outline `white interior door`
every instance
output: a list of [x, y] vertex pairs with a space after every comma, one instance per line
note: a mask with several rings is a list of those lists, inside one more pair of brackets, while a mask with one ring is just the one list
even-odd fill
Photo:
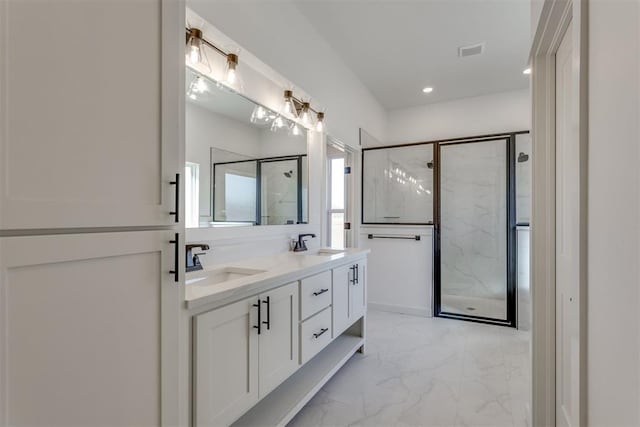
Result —
[[579, 379], [580, 365], [579, 319], [580, 245], [579, 235], [580, 201], [580, 157], [579, 142], [575, 118], [576, 114], [574, 98], [577, 88], [573, 70], [572, 43], [572, 26], [569, 24], [556, 56], [556, 422], [558, 426], [580, 426], [580, 383]]
[[170, 243], [175, 233], [167, 231], [144, 231], [140, 232], [106, 233], [0, 238], [0, 425], [21, 426], [178, 426], [178, 331], [176, 321], [183, 291], [169, 271], [174, 269], [175, 246]]

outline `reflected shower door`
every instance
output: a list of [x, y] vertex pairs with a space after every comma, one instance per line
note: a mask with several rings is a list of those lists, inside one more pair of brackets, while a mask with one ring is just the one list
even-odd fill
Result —
[[440, 255], [439, 316], [468, 317], [511, 324], [509, 265], [508, 241], [509, 237], [509, 173], [510, 141], [506, 139], [446, 144], [440, 145]]
[[260, 183], [261, 189], [260, 193], [261, 213], [261, 218], [260, 223], [263, 225], [277, 225], [294, 224], [298, 223], [299, 213], [299, 209], [303, 206], [299, 202], [300, 198], [299, 189], [301, 190], [301, 177], [298, 171], [298, 159], [285, 159], [283, 160], [266, 160], [260, 162]]

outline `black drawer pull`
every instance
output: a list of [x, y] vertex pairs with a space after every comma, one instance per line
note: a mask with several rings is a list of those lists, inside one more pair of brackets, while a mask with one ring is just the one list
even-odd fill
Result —
[[314, 297], [315, 296], [318, 296], [324, 293], [329, 291], [329, 289], [328, 288], [324, 288], [319, 291], [313, 292]]
[[327, 329], [329, 328], [322, 328], [320, 332], [318, 333], [314, 333], [313, 335], [315, 339], [319, 338], [322, 335], [329, 330]]
[[267, 330], [270, 330], [270, 297], [268, 296], [267, 295], [266, 300], [264, 300], [261, 302], [267, 304], [267, 320], [262, 322], [264, 324], [266, 324], [267, 328]]
[[170, 240], [170, 243], [175, 245], [174, 256], [174, 269], [170, 270], [170, 274], [174, 274], [174, 280], [175, 282], [179, 282], [179, 252], [180, 248], [179, 241], [179, 233], [175, 233], [175, 235], [174, 240]]
[[175, 210], [171, 212], [170, 211], [170, 215], [175, 215], [175, 223], [178, 223], [180, 221], [179, 218], [180, 196], [180, 175], [181, 174], [177, 173], [175, 179], [175, 181], [170, 181], [170, 185], [175, 185]]
[[258, 309], [258, 324], [253, 326], [253, 328], [258, 330], [258, 335], [262, 334], [261, 333], [261, 327], [262, 323], [261, 318], [261, 301], [259, 298], [257, 304], [253, 304], [253, 307], [257, 307]]

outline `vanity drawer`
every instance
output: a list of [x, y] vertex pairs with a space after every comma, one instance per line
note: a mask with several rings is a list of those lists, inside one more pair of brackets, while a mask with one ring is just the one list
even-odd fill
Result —
[[331, 271], [327, 271], [301, 280], [300, 291], [300, 319], [303, 320], [327, 307], [331, 304], [332, 288], [332, 276]]
[[332, 331], [331, 330], [331, 310], [328, 306], [326, 309], [312, 317], [301, 323], [300, 328], [300, 344], [301, 352], [300, 356], [301, 364], [304, 364], [331, 342]]

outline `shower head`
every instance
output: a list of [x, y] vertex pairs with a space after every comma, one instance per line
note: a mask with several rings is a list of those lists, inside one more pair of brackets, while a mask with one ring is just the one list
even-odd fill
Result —
[[528, 161], [529, 157], [529, 155], [524, 153], [525, 152], [520, 152], [518, 155], [517, 161], [518, 163], [522, 163]]
[[283, 173], [285, 177], [290, 178], [293, 176], [293, 170], [289, 170], [291, 171], [285, 172]]

